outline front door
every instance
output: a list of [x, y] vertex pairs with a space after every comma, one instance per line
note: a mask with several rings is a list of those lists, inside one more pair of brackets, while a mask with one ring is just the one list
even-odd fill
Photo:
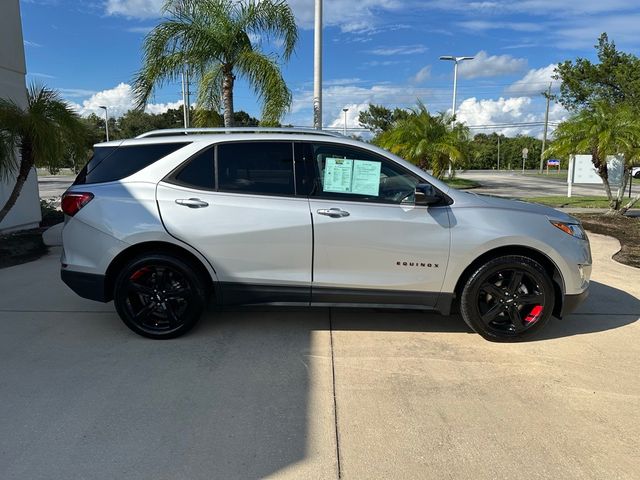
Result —
[[450, 238], [448, 206], [415, 206], [413, 199], [416, 184], [424, 181], [395, 162], [361, 149], [337, 144], [317, 143], [296, 150], [314, 165], [317, 177], [316, 187], [310, 199], [310, 205], [314, 229], [314, 259], [312, 301], [336, 303], [400, 304], [434, 306], [441, 289], [449, 258]]

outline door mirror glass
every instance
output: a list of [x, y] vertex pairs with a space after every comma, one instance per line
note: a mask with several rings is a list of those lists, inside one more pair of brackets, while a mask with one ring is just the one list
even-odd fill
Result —
[[421, 184], [416, 185], [415, 192], [415, 206], [427, 206], [432, 205], [438, 203], [442, 200], [442, 196], [439, 193], [433, 186], [429, 184], [425, 184], [421, 183]]

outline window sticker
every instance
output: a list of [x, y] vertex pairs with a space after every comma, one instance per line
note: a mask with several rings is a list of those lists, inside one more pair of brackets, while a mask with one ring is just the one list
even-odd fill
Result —
[[325, 163], [323, 189], [326, 192], [351, 193], [352, 186], [353, 160], [336, 158], [326, 158]]
[[355, 160], [354, 163], [352, 179], [352, 186], [351, 193], [358, 194], [373, 196], [378, 196], [379, 194], [381, 170], [381, 162], [359, 160]]
[[372, 196], [379, 196], [381, 169], [381, 162], [347, 159], [328, 157], [325, 161], [323, 189], [324, 192], [345, 193], [349, 193]]

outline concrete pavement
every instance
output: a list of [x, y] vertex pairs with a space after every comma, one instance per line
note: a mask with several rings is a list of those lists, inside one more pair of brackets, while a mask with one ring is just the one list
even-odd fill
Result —
[[0, 270], [0, 399], [0, 477], [4, 479], [233, 479], [262, 478], [331, 479], [340, 476], [347, 479], [636, 478], [640, 467], [640, 412], [640, 377], [637, 371], [640, 349], [640, 270], [624, 267], [609, 259], [619, 246], [612, 238], [591, 235], [595, 262], [591, 298], [572, 316], [552, 322], [539, 340], [518, 344], [493, 344], [469, 332], [462, 319], [415, 312], [338, 309], [257, 309], [211, 310], [192, 334], [169, 342], [147, 341], [124, 328], [111, 306], [80, 299], [62, 285], [58, 276], [58, 250], [32, 263]]

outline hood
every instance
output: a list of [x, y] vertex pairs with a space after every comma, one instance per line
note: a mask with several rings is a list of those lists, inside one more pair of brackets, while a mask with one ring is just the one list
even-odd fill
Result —
[[469, 205], [515, 211], [520, 211], [537, 214], [544, 215], [550, 219], [572, 223], [579, 223], [579, 220], [565, 213], [545, 205], [518, 200], [468, 192], [464, 192], [466, 196], [464, 204]]

